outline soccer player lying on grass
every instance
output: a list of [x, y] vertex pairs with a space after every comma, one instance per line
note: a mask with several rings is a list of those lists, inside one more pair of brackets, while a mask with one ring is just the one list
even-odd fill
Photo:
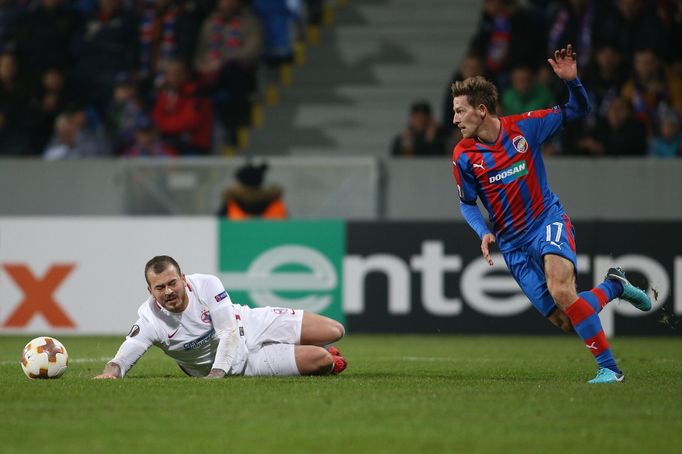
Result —
[[334, 320], [315, 314], [288, 308], [251, 308], [232, 303], [221, 281], [215, 276], [203, 274], [183, 275], [177, 262], [169, 256], [156, 256], [145, 265], [145, 275], [150, 296], [138, 310], [139, 317], [113, 359], [105, 365], [104, 372], [94, 378], [122, 378], [152, 345], [156, 345], [175, 361], [186, 374], [197, 377], [220, 378], [230, 375], [263, 376], [281, 376], [338, 374], [345, 369], [347, 362], [336, 347], [328, 346], [344, 336], [344, 327]]
[[[569, 93], [568, 102], [562, 106], [501, 117], [496, 115], [498, 98], [496, 87], [482, 77], [472, 77], [452, 84], [454, 123], [460, 130], [463, 138], [453, 150], [453, 171], [457, 184], [462, 215], [481, 239], [481, 251], [489, 265], [493, 265], [490, 255], [491, 244], [497, 242], [510, 272], [536, 309], [554, 324], [567, 332], [575, 330], [594, 357], [598, 366], [597, 376], [588, 383], [611, 383], [623, 381], [624, 375], [617, 366], [603, 331], [598, 314], [607, 303], [616, 298], [625, 299], [642, 311], [651, 310], [651, 302], [646, 293], [630, 284], [619, 267], [608, 270], [605, 280], [594, 289], [576, 294], [577, 260], [573, 227], [558, 198], [548, 186], [540, 146], [567, 122], [583, 116], [590, 111], [589, 97], [578, 78], [575, 55], [570, 44], [564, 49], [555, 51], [554, 58], [547, 60], [557, 76], [564, 81]], [[488, 212], [492, 227], [492, 234], [476, 204], [478, 197]]]

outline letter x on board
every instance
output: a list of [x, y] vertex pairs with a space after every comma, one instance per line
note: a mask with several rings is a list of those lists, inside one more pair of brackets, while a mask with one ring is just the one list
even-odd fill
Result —
[[51, 266], [42, 278], [36, 278], [28, 267], [22, 264], [4, 264], [4, 269], [24, 293], [24, 298], [19, 305], [6, 320], [2, 327], [24, 327], [38, 312], [54, 327], [75, 327], [74, 323], [56, 302], [53, 295], [55, 291], [76, 265], [70, 264], [60, 264]]

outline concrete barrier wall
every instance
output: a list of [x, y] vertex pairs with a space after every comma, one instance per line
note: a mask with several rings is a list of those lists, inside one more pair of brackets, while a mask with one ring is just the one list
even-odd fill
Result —
[[[573, 219], [600, 220], [682, 220], [682, 160], [624, 159], [600, 159], [552, 158], [545, 161], [549, 183], [552, 189], [560, 198], [566, 210]], [[452, 173], [452, 164], [449, 158], [424, 159], [418, 160], [391, 160], [386, 163], [386, 202], [385, 217], [392, 220], [403, 219], [462, 219], [459, 210], [457, 192]]]
[[[202, 158], [198, 159], [154, 160], [91, 160], [52, 162], [20, 160], [0, 160], [0, 215], [213, 215], [220, 205], [222, 191], [234, 183], [234, 171], [244, 163], [244, 159]], [[266, 177], [266, 184], [277, 183], [285, 189], [285, 200], [293, 217], [312, 218], [375, 219], [378, 215], [379, 163], [375, 158], [339, 158], [293, 157], [268, 159], [271, 168]]]
[[[242, 158], [206, 158], [175, 160], [93, 160], [50, 162], [31, 160], [0, 160], [0, 215], [212, 215], [219, 205], [221, 192], [232, 183], [235, 169], [244, 162]], [[293, 217], [306, 219], [323, 218], [411, 220], [461, 220], [449, 157], [381, 161], [374, 158], [281, 157], [268, 159], [271, 168], [266, 181], [281, 184], [285, 189], [285, 198]], [[581, 159], [553, 158], [546, 161], [549, 181], [573, 219], [636, 220], [682, 220], [682, 160], [622, 159]]]

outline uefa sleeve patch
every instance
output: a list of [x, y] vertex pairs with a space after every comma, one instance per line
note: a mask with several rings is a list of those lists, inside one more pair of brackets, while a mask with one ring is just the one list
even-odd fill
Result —
[[224, 291], [223, 292], [219, 294], [214, 297], [217, 303], [218, 302], [219, 302], [226, 298], [227, 298], [227, 293], [228, 292]]

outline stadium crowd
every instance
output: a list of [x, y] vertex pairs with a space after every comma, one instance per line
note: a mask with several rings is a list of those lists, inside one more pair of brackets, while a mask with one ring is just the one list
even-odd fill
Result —
[[[252, 100], [258, 91], [259, 74], [293, 60], [294, 44], [307, 23], [320, 23], [325, 0], [0, 0], [0, 156], [41, 156], [52, 159], [104, 156], [202, 156], [236, 142], [239, 128], [250, 124]], [[392, 142], [392, 156], [449, 154], [459, 137], [452, 124], [450, 84], [453, 80], [480, 74], [492, 79], [499, 88], [501, 114], [511, 114], [561, 103], [566, 94], [562, 85], [552, 78], [545, 60], [551, 50], [572, 42], [579, 58], [580, 76], [592, 99], [593, 111], [586, 119], [569, 127], [561, 139], [546, 145], [546, 154], [597, 156], [681, 156], [682, 150], [682, 2], [671, 0], [484, 0], [476, 33], [447, 86], [440, 122], [427, 102], [417, 100], [410, 108], [408, 125]]]
[[211, 154], [215, 148], [216, 139], [226, 144], [234, 143], [237, 129], [250, 123], [251, 100], [256, 90], [259, 72], [292, 61], [295, 41], [303, 32], [305, 24], [320, 24], [324, 0], [0, 0], [0, 156], [43, 156], [48, 159], [106, 156], [182, 156]]
[[486, 76], [497, 85], [500, 98], [500, 115], [507, 115], [545, 108], [564, 102], [567, 94], [563, 84], [553, 78], [546, 60], [553, 50], [571, 43], [578, 57], [579, 75], [591, 98], [592, 112], [583, 120], [570, 125], [560, 139], [546, 145], [542, 153], [581, 156], [646, 156], [667, 157], [682, 156], [682, 129], [679, 124], [682, 117], [682, 1], [667, 0], [484, 0], [477, 30], [470, 43], [466, 54], [447, 83], [440, 124], [430, 128], [438, 133], [427, 134], [416, 127], [414, 107], [410, 113], [410, 120], [404, 131], [394, 141], [391, 154], [401, 156], [434, 154], [433, 145], [441, 148], [443, 154], [449, 154], [459, 139], [458, 131], [452, 124], [452, 99], [450, 85], [452, 81], [478, 75]]

